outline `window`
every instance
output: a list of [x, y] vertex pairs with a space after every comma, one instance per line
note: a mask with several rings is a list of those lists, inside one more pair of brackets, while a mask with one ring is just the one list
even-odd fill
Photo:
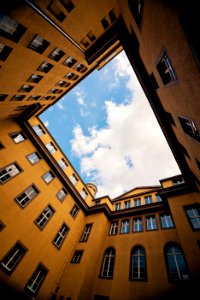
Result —
[[173, 228], [174, 226], [171, 215], [169, 213], [167, 214], [161, 214], [160, 217], [161, 225], [162, 229]]
[[30, 92], [33, 88], [35, 86], [27, 85], [22, 85], [20, 89], [19, 88], [18, 92]]
[[117, 210], [115, 211], [120, 210], [121, 206], [121, 203], [116, 203], [115, 206], [115, 210]]
[[37, 294], [48, 272], [48, 270], [41, 264], [40, 263], [29, 280], [25, 287], [26, 290], [32, 294], [35, 295]]
[[4, 183], [8, 181], [11, 177], [15, 177], [17, 175], [22, 171], [20, 167], [15, 163], [14, 163], [4, 168], [0, 169], [0, 183]]
[[28, 46], [28, 48], [29, 48], [41, 54], [44, 52], [49, 45], [50, 43], [44, 39], [39, 35], [36, 35], [32, 41]]
[[59, 160], [58, 159], [58, 163], [62, 170], [65, 170], [67, 167], [68, 166], [65, 160], [63, 158]]
[[89, 43], [87, 39], [85, 38], [83, 38], [80, 42], [86, 49], [89, 45]]
[[162, 202], [162, 197], [161, 199], [160, 195], [157, 194], [156, 197], [156, 202]]
[[44, 61], [38, 68], [37, 70], [38, 70], [42, 72], [48, 73], [51, 69], [53, 66], [53, 65], [49, 63]]
[[118, 231], [118, 221], [113, 221], [115, 222], [111, 222], [110, 231], [109, 230], [109, 235], [117, 235]]
[[74, 72], [70, 72], [66, 74], [65, 77], [66, 78], [69, 80], [76, 80], [78, 77], [79, 76], [73, 73]]
[[45, 134], [45, 132], [40, 125], [36, 125], [31, 127], [33, 128], [33, 129], [38, 136], [40, 136], [44, 134]]
[[146, 218], [146, 230], [157, 230], [157, 224], [156, 217], [154, 216], [149, 216], [147, 217]]
[[48, 142], [50, 143], [45, 144], [46, 147], [51, 154], [55, 153], [57, 150], [52, 142]]
[[1, 268], [8, 273], [9, 273], [13, 272], [17, 265], [23, 257], [27, 251], [23, 245], [19, 242], [17, 242], [12, 248], [4, 257], [1, 261], [0, 264]]
[[134, 207], [141, 206], [141, 199], [139, 198], [135, 199], [134, 200]]
[[176, 282], [179, 281], [184, 281], [189, 279], [189, 275], [188, 271], [184, 257], [183, 253], [181, 249], [178, 245], [169, 243], [164, 249], [167, 267], [169, 277], [170, 281]]
[[129, 0], [128, 2], [130, 10], [134, 19], [135, 19], [136, 23], [137, 24], [139, 28], [141, 28], [142, 16], [143, 7], [144, 3], [144, 0]]
[[86, 225], [80, 239], [80, 242], [87, 242], [87, 241], [89, 237], [90, 231], [91, 233], [92, 224], [86, 224]]
[[173, 179], [172, 181], [174, 186], [182, 184], [186, 183], [185, 182], [183, 178], [184, 177], [179, 177], [181, 178]]
[[6, 98], [8, 95], [6, 94], [0, 94], [0, 102], [3, 102]]
[[84, 188], [80, 191], [80, 194], [84, 200], [87, 198], [88, 194]]
[[109, 15], [108, 13], [111, 23], [114, 23], [115, 22], [117, 18], [116, 19], [115, 9], [112, 9], [109, 13]]
[[109, 26], [109, 23], [106, 17], [104, 17], [101, 21], [101, 23], [105, 31]]
[[175, 72], [173, 68], [170, 60], [165, 51], [164, 50], [162, 56], [157, 65], [157, 69], [162, 80], [164, 85], [166, 85], [177, 80]]
[[68, 12], [68, 13], [72, 11], [73, 10], [75, 6], [71, 0], [60, 0], [60, 1], [65, 8]]
[[17, 22], [16, 20], [12, 19], [8, 16], [1, 12], [0, 15], [0, 35], [15, 42], [18, 42], [26, 30], [26, 27], [25, 27]]
[[27, 81], [30, 82], [38, 83], [43, 77], [43, 76], [35, 74], [32, 74], [28, 79]]
[[55, 85], [62, 87], [68, 87], [66, 86], [71, 85], [65, 81], [61, 80]]
[[82, 64], [77, 64], [74, 68], [74, 70], [78, 71], [77, 72], [83, 73], [88, 69]]
[[58, 248], [60, 248], [63, 243], [65, 238], [67, 235], [69, 231], [69, 227], [64, 223], [59, 230], [53, 241], [53, 244]]
[[122, 234], [126, 234], [130, 232], [130, 222], [127, 218], [127, 220], [122, 220], [121, 223], [121, 232]]
[[26, 140], [26, 139], [25, 135], [21, 132], [18, 132], [10, 134], [10, 136], [13, 140], [15, 143], [19, 143], [25, 140]]
[[76, 185], [76, 184], [78, 181], [77, 177], [73, 174], [69, 177], [70, 181], [74, 184], [72, 185]]
[[83, 251], [82, 250], [79, 250], [75, 251], [75, 252], [72, 258], [71, 263], [80, 263], [83, 253]]
[[27, 99], [30, 100], [40, 100], [38, 99], [42, 96], [38, 95], [32, 95]]
[[51, 182], [55, 176], [53, 174], [51, 171], [49, 171], [45, 173], [42, 177], [47, 184]]
[[96, 41], [96, 38], [92, 31], [91, 31], [89, 32], [88, 32], [87, 36], [90, 40], [92, 43], [95, 39]]
[[200, 206], [196, 204], [195, 205], [189, 206], [188, 206], [184, 208], [189, 221], [193, 230], [200, 230]]
[[32, 185], [29, 187], [23, 192], [18, 196], [16, 198], [17, 203], [22, 207], [25, 207], [30, 201], [36, 197], [39, 192], [37, 188], [33, 185]]
[[11, 101], [22, 101], [25, 97], [25, 95], [14, 95], [11, 99]]
[[139, 218], [134, 218], [133, 221], [133, 232], [142, 232], [143, 231], [143, 227], [142, 218], [141, 217]]
[[70, 56], [62, 63], [68, 67], [71, 67], [78, 61], [75, 59], [71, 56]]
[[71, 211], [70, 212], [70, 213], [73, 218], [77, 218], [76, 217], [79, 211], [79, 209], [77, 205], [74, 205]]
[[52, 0], [49, 5], [48, 4], [47, 10], [49, 10], [56, 19], [60, 22], [62, 22], [66, 17], [66, 16], [63, 11], [62, 11], [57, 3], [53, 0]]
[[115, 250], [112, 248], [108, 248], [105, 252], [100, 273], [100, 277], [104, 278], [108, 278], [108, 279], [113, 277], [114, 268], [115, 258]]
[[67, 191], [63, 188], [56, 194], [58, 195], [56, 195], [58, 199], [62, 202], [66, 197], [67, 195]]
[[142, 281], [147, 280], [147, 276], [146, 261], [146, 257], [144, 248], [140, 246], [135, 246], [131, 252], [131, 256], [130, 275], [130, 279], [133, 280], [140, 280]]
[[130, 207], [130, 199], [129, 201], [125, 201], [124, 203], [124, 207], [125, 209], [129, 209]]
[[0, 44], [0, 60], [5, 61], [11, 52], [12, 50], [12, 48], [5, 45], [1, 43]]
[[34, 164], [38, 162], [41, 158], [37, 152], [35, 152], [33, 153], [28, 155], [27, 157], [28, 159], [31, 163], [32, 164]]
[[151, 204], [152, 202], [152, 196], [146, 196], [144, 197], [145, 201], [145, 204]]
[[193, 120], [182, 117], [179, 116], [178, 118], [182, 127], [184, 132], [199, 142], [200, 142], [200, 137], [199, 130], [198, 130], [196, 125], [194, 121]]
[[53, 208], [49, 205], [48, 205], [39, 216], [35, 221], [36, 225], [41, 229], [43, 229], [46, 224], [47, 224], [49, 220], [55, 212]]

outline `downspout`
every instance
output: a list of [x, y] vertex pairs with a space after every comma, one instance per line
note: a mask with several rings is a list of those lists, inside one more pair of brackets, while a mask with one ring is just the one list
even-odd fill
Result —
[[31, 0], [25, 0], [26, 3], [30, 6], [38, 13], [48, 22], [57, 30], [65, 37], [77, 48], [83, 53], [85, 54], [85, 52], [76, 41], [75, 41], [64, 31], [51, 20], [52, 19], [48, 17], [37, 5], [37, 4], [33, 3], [35, 2]]

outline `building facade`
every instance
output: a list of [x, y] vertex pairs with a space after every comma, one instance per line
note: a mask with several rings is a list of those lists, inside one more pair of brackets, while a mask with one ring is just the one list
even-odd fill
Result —
[[[174, 299], [180, 297], [187, 299], [197, 294], [200, 275], [199, 249], [200, 245], [200, 197], [199, 193], [200, 181], [200, 142], [199, 67], [199, 54], [197, 5], [194, 0], [190, 5], [181, 1], [103, 0], [96, 2], [89, 0], [48, 0], [23, 1], [3, 1], [0, 5], [0, 189], [0, 292], [7, 299], [88, 299], [126, 299]], [[124, 49], [150, 103], [182, 173], [171, 178], [160, 180], [159, 186], [138, 187], [114, 199], [107, 197], [95, 198], [97, 187], [92, 183], [85, 184], [39, 118], [40, 113], [55, 103], [91, 72], [101, 68], [119, 53]]]

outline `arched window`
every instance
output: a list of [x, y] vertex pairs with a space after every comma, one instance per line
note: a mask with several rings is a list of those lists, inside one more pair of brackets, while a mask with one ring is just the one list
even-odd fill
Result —
[[105, 278], [112, 278], [113, 276], [114, 269], [115, 255], [115, 250], [113, 248], [109, 248], [105, 251], [103, 260], [100, 275], [100, 277]]
[[141, 28], [142, 15], [144, 0], [129, 0], [128, 2], [129, 8], [139, 28]]
[[133, 248], [131, 252], [131, 256], [130, 273], [130, 279], [133, 280], [146, 280], [147, 278], [146, 258], [146, 257], [144, 248], [140, 246], [137, 246]]
[[167, 266], [168, 271], [170, 280], [173, 281], [180, 281], [187, 280], [189, 279], [189, 275], [188, 270], [185, 259], [183, 253], [182, 249], [176, 244], [175, 243], [171, 244], [170, 242], [165, 248], [165, 254]]

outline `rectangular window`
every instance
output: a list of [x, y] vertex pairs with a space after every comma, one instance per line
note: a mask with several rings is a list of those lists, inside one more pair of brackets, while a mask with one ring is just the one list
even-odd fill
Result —
[[50, 43], [44, 39], [39, 35], [36, 35], [29, 45], [28, 44], [28, 48], [29, 48], [41, 54], [44, 52], [49, 45]]
[[152, 196], [147, 196], [143, 197], [145, 198], [145, 204], [151, 204], [152, 202]]
[[22, 101], [25, 97], [25, 95], [14, 95], [11, 99], [11, 101]]
[[7, 182], [10, 178], [14, 177], [20, 173], [21, 171], [20, 167], [15, 163], [14, 163], [4, 168], [0, 169], [0, 183], [3, 183]]
[[174, 228], [174, 226], [172, 218], [170, 214], [169, 213], [167, 214], [162, 214], [160, 215], [161, 227], [162, 229], [173, 228]]
[[131, 205], [130, 201], [129, 199], [129, 201], [125, 201], [124, 203], [124, 207], [125, 209], [129, 209], [130, 207], [130, 203]]
[[156, 202], [162, 202], [162, 197], [161, 199], [160, 195], [157, 194], [156, 197]]
[[58, 195], [56, 195], [58, 199], [62, 202], [66, 197], [67, 195], [67, 191], [63, 188], [56, 194]]
[[1, 12], [0, 17], [0, 35], [17, 43], [25, 32], [27, 28], [17, 22], [17, 21], [13, 19]]
[[52, 0], [49, 5], [48, 4], [47, 10], [49, 10], [56, 19], [60, 22], [62, 22], [66, 17], [66, 16], [57, 3], [53, 0]]
[[58, 248], [60, 248], [63, 243], [65, 238], [67, 235], [69, 231], [69, 227], [64, 223], [59, 230], [53, 241], [53, 244]]
[[172, 181], [174, 186], [182, 184], [186, 183], [185, 182], [183, 178], [184, 177], [179, 177], [181, 178], [173, 179]]
[[55, 210], [49, 205], [48, 205], [39, 216], [35, 221], [35, 222], [40, 229], [43, 229], [50, 219], [55, 212]]
[[54, 59], [52, 60], [58, 61], [62, 58], [65, 53], [65, 52], [60, 49], [61, 48], [56, 47], [53, 51], [49, 56], [49, 58]]
[[117, 235], [118, 233], [118, 221], [113, 221], [112, 223], [111, 221], [110, 232], [109, 230], [109, 235]]
[[121, 223], [121, 232], [122, 234], [126, 234], [130, 232], [130, 223], [129, 219], [125, 220], [122, 220]]
[[38, 136], [40, 136], [44, 134], [45, 134], [45, 132], [40, 125], [36, 125], [31, 127], [33, 128], [33, 129]]
[[18, 91], [19, 92], [30, 92], [33, 88], [34, 86], [23, 84], [25, 85], [22, 85]]
[[78, 181], [77, 177], [73, 174], [69, 177], [70, 181], [74, 184], [72, 185], [76, 185]]
[[116, 211], [120, 210], [121, 206], [121, 203], [116, 203], [115, 206], [115, 211]]
[[78, 71], [76, 72], [84, 73], [87, 69], [84, 65], [79, 63], [80, 64], [77, 64], [74, 68], [74, 70]]
[[84, 188], [80, 191], [80, 194], [84, 200], [87, 198], [88, 194]]
[[25, 135], [21, 132], [18, 132], [10, 134], [10, 136], [15, 143], [19, 143], [25, 140], [26, 140], [26, 139]]
[[71, 263], [80, 263], [83, 253], [83, 251], [82, 250], [79, 250], [75, 251], [75, 252], [72, 258]]
[[29, 82], [33, 82], [36, 83], [40, 82], [40, 81], [43, 77], [43, 76], [35, 74], [32, 74], [28, 79], [27, 81]]
[[89, 237], [90, 231], [91, 233], [92, 224], [86, 224], [86, 225], [80, 239], [80, 242], [87, 242], [87, 241]]
[[62, 170], [65, 170], [67, 167], [68, 166], [65, 160], [63, 158], [59, 160], [58, 159], [58, 163]]
[[109, 26], [109, 23], [106, 17], [104, 17], [101, 21], [102, 25], [105, 31]]
[[8, 273], [9, 273], [13, 272], [16, 267], [27, 251], [21, 243], [17, 242], [12, 248], [4, 257], [1, 261], [0, 264], [2, 269]]
[[164, 51], [160, 60], [157, 65], [157, 69], [159, 73], [164, 85], [166, 85], [177, 80], [177, 78], [175, 72], [173, 68], [170, 60], [167, 54], [166, 55], [166, 51]]
[[189, 206], [188, 206], [184, 208], [189, 221], [193, 230], [200, 230], [200, 206], [196, 204], [195, 205]]
[[95, 39], [96, 41], [96, 38], [93, 32], [91, 31], [89, 31], [87, 35], [87, 36], [90, 40], [92, 43]]
[[75, 219], [79, 211], [79, 209], [77, 205], [74, 205], [71, 211], [70, 210], [70, 215]]
[[33, 295], [36, 295], [38, 292], [48, 272], [48, 270], [41, 264], [40, 263], [29, 280], [25, 287], [26, 290]]
[[51, 154], [55, 153], [57, 150], [53, 143], [52, 142], [48, 142], [50, 143], [45, 144], [46, 147]]
[[47, 73], [50, 71], [53, 66], [53, 65], [45, 61], [37, 68], [37, 70], [42, 72]]
[[77, 60], [71, 56], [70, 56], [62, 63], [65, 65], [70, 68], [77, 62]]
[[72, 11], [73, 10], [75, 6], [71, 0], [60, 0], [60, 1], [65, 8], [68, 12], [68, 13]]
[[151, 230], [157, 230], [158, 228], [157, 229], [157, 224], [156, 217], [154, 216], [149, 216], [147, 217], [146, 218], [146, 230], [150, 231]]
[[181, 125], [183, 129], [183, 131], [191, 137], [193, 138], [199, 142], [200, 142], [200, 134], [198, 129], [194, 121], [190, 119], [182, 117], [179, 116], [178, 118]]
[[0, 59], [1, 61], [5, 61], [13, 49], [12, 48], [5, 45], [1, 43], [0, 44]]
[[37, 152], [35, 152], [33, 153], [28, 155], [27, 157], [31, 164], [36, 164], [41, 158]]
[[54, 178], [55, 177], [53, 173], [50, 171], [49, 171], [45, 173], [42, 177], [47, 184], [51, 182]]
[[25, 207], [30, 201], [36, 197], [39, 192], [37, 188], [33, 185], [32, 185], [29, 187], [23, 192], [18, 196], [16, 198], [17, 203], [22, 207]]
[[133, 221], [133, 232], [142, 232], [143, 231], [143, 227], [142, 218], [141, 217], [139, 218], [134, 218]]
[[141, 199], [139, 198], [135, 199], [134, 200], [134, 207], [142, 206], [141, 205]]

